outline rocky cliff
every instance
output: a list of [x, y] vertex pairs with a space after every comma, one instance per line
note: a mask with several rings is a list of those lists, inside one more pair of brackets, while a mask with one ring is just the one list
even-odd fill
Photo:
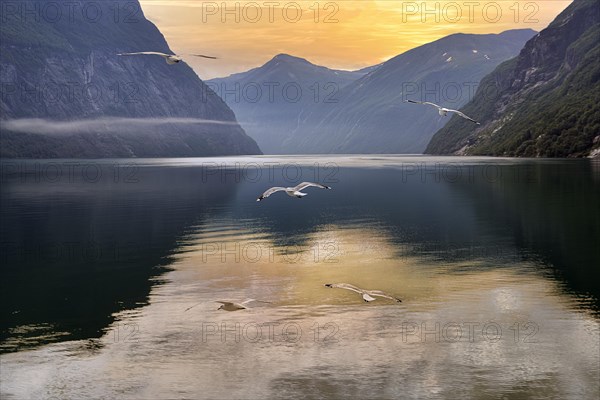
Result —
[[574, 157], [598, 154], [600, 146], [600, 2], [596, 0], [574, 0], [548, 27], [526, 43], [519, 55], [503, 64], [482, 80], [480, 89], [462, 111], [480, 121], [481, 125], [477, 126], [455, 117], [433, 137], [425, 153], [436, 154], [460, 154], [539, 157]]
[[38, 1], [21, 1], [3, 4], [0, 29], [0, 111], [0, 157], [48, 158], [57, 157], [155, 157], [260, 154], [258, 146], [239, 126], [231, 109], [217, 96], [206, 95], [211, 91], [184, 62], [170, 66], [159, 56], [142, 56], [120, 57], [117, 53], [147, 51], [172, 53], [160, 31], [145, 18], [138, 1], [92, 2], [84, 1], [62, 2]]

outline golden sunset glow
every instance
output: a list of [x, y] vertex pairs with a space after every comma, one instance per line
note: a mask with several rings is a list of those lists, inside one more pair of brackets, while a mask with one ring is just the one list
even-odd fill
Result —
[[342, 1], [248, 1], [140, 0], [147, 18], [154, 22], [163, 33], [173, 51], [183, 54], [199, 52], [217, 56], [219, 60], [190, 59], [189, 63], [203, 79], [225, 76], [262, 65], [276, 54], [285, 53], [305, 58], [314, 63], [334, 68], [352, 70], [377, 64], [410, 49], [454, 33], [497, 33], [511, 29], [530, 28], [538, 31], [545, 28], [571, 1], [474, 1]]

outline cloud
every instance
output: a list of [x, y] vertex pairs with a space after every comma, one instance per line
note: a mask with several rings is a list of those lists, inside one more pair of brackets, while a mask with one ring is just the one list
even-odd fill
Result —
[[133, 129], [141, 129], [163, 125], [171, 124], [186, 125], [237, 125], [236, 121], [224, 121], [190, 118], [174, 118], [170, 117], [162, 118], [133, 118], [111, 117], [100, 117], [102, 118], [72, 120], [68, 121], [62, 121], [33, 118], [29, 118], [6, 120], [0, 121], [0, 129], [15, 132], [55, 135], [66, 135], [85, 132], [94, 132], [105, 131], [109, 132], [130, 131]]

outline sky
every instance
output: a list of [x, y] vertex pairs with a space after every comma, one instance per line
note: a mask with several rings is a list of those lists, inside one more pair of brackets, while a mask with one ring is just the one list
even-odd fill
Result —
[[529, 28], [539, 31], [545, 28], [571, 1], [556, 0], [534, 1], [501, 0], [415, 1], [372, 0], [324, 1], [269, 1], [140, 0], [145, 16], [156, 24], [164, 35], [173, 51], [182, 55], [198, 53], [216, 56], [218, 61], [191, 57], [185, 59], [202, 79], [226, 76], [261, 66], [277, 54], [284, 53], [305, 58], [314, 63], [336, 69], [353, 70], [377, 64], [413, 48], [454, 33], [498, 33], [506, 30]]

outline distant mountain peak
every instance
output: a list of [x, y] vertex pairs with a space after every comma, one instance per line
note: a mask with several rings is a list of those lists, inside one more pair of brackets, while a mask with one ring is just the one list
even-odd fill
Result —
[[294, 56], [288, 54], [282, 53], [280, 53], [273, 57], [274, 58], [270, 61], [291, 62], [297, 62], [311, 64], [309, 61], [303, 58]]
[[513, 29], [504, 31], [498, 34], [500, 36], [504, 37], [508, 37], [523, 36], [523, 35], [532, 37], [539, 32], [529, 28], [524, 28], [522, 29]]
[[516, 29], [511, 29], [504, 31], [498, 34], [502, 35], [514, 33], [520, 33], [518, 32], [525, 33], [536, 33], [538, 32], [533, 29], [529, 28], [520, 28]]
[[501, 33], [478, 34], [474, 33], [454, 33], [439, 39], [432, 43], [443, 41], [445, 42], [454, 40], [458, 38], [462, 39], [475, 38], [482, 38], [486, 36], [493, 36], [505, 38], [513, 38], [519, 40], [523, 38], [529, 38], [533, 36], [539, 32], [529, 28], [524, 28], [522, 29], [512, 29], [500, 32]]

